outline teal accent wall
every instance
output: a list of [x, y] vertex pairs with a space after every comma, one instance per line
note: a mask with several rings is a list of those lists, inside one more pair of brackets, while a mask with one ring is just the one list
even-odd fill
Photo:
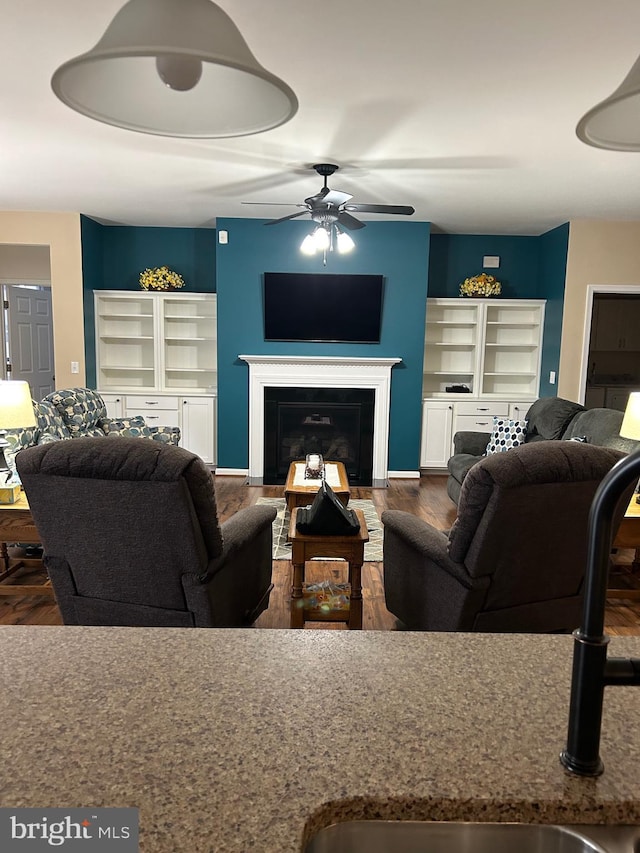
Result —
[[140, 289], [139, 275], [142, 270], [165, 265], [182, 275], [185, 281], [184, 292], [212, 293], [216, 291], [216, 233], [214, 229], [117, 226], [103, 225], [83, 215], [81, 221], [85, 331], [85, 351], [87, 384], [96, 387], [95, 340], [95, 323], [92, 291], [102, 289], [136, 291]]
[[86, 382], [89, 387], [96, 388], [95, 324], [93, 290], [103, 288], [103, 234], [105, 227], [85, 216], [81, 216], [82, 267], [83, 275], [83, 306]]
[[[428, 297], [459, 297], [459, 285], [467, 278], [486, 272], [495, 276], [502, 284], [502, 298], [545, 298], [540, 291], [540, 237], [515, 236], [432, 234], [431, 240]], [[499, 269], [484, 269], [482, 265], [485, 255], [500, 257]]]
[[[546, 300], [545, 317], [544, 343], [542, 356], [540, 396], [557, 396], [564, 299], [569, 232], [570, 224], [566, 223], [538, 237], [540, 249], [540, 287]], [[552, 385], [549, 381], [549, 371], [556, 371], [556, 383]]]
[[[540, 396], [556, 396], [557, 388], [569, 225], [565, 224], [540, 236], [453, 235], [447, 234], [434, 234], [431, 238], [428, 297], [459, 297], [459, 285], [467, 278], [485, 272], [494, 275], [502, 284], [502, 298], [546, 299], [540, 391]], [[496, 269], [484, 269], [482, 265], [485, 255], [500, 257], [500, 266]], [[556, 384], [552, 385], [548, 382], [550, 370], [556, 371]]]
[[[263, 219], [217, 219], [217, 229], [228, 231], [228, 244], [217, 246], [218, 340], [218, 465], [222, 468], [248, 468], [248, 365], [237, 358], [239, 354], [343, 355], [374, 357], [401, 357], [402, 363], [392, 368], [389, 464], [391, 470], [418, 470], [419, 460], [425, 306], [429, 253], [430, 224], [421, 222], [367, 222], [367, 227], [352, 233], [357, 248], [349, 255], [329, 254], [325, 268], [320, 257], [306, 257], [299, 252], [300, 243], [310, 229], [309, 221], [290, 221], [266, 228]], [[382, 274], [385, 278], [381, 343], [377, 344], [264, 342], [262, 299], [262, 276], [265, 271]]]
[[[184, 275], [187, 292], [218, 292], [218, 360], [219, 364], [218, 409], [218, 465], [223, 468], [246, 468], [248, 464], [248, 366], [236, 357], [240, 354], [318, 354], [399, 357], [404, 361], [392, 369], [389, 469], [394, 470], [417, 470], [419, 465], [425, 303], [426, 297], [458, 297], [461, 281], [482, 271], [483, 255], [499, 255], [500, 267], [495, 272], [506, 297], [547, 299], [542, 362], [541, 396], [555, 396], [558, 387], [547, 382], [550, 369], [558, 373], [569, 228], [568, 223], [537, 237], [430, 234], [430, 223], [407, 221], [367, 221], [367, 227], [352, 233], [357, 248], [349, 255], [330, 254], [325, 268], [320, 257], [308, 258], [299, 253], [299, 245], [311, 226], [306, 218], [265, 228], [263, 219], [218, 219], [217, 228], [228, 232], [229, 243], [217, 246], [215, 229], [150, 228], [102, 225], [83, 215], [81, 221], [87, 385], [96, 387], [93, 289], [139, 290], [138, 275], [143, 268], [166, 265]], [[382, 338], [379, 345], [264, 342], [261, 277], [265, 271], [284, 272], [369, 273], [385, 276]]]

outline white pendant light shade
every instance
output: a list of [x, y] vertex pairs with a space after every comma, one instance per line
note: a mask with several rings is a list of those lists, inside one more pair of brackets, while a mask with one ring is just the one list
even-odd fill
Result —
[[623, 82], [612, 95], [598, 104], [586, 113], [577, 125], [576, 132], [579, 138], [585, 143], [599, 148], [624, 151], [640, 151], [640, 57]]
[[300, 247], [301, 252], [306, 255], [314, 255], [316, 252], [316, 246], [314, 236], [313, 234], [308, 234], [304, 239]]
[[116, 15], [103, 36], [93, 49], [66, 62], [54, 73], [51, 83], [54, 93], [69, 107], [101, 122], [145, 133], [176, 137], [220, 138], [253, 134], [275, 128], [292, 118], [298, 107], [297, 98], [289, 86], [258, 63], [235, 25], [226, 13], [210, 0], [130, 0]]
[[337, 236], [337, 246], [339, 254], [345, 254], [350, 252], [354, 249], [355, 245], [353, 240], [350, 235], [342, 231], [338, 231]]
[[313, 236], [315, 246], [317, 251], [327, 251], [330, 247], [331, 241], [329, 231], [324, 227], [320, 226], [314, 231]]

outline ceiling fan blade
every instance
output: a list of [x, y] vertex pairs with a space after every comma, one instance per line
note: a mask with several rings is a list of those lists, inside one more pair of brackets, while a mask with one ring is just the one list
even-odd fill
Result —
[[273, 225], [289, 220], [305, 215], [309, 212], [305, 210], [297, 213], [291, 214], [290, 215], [266, 222], [265, 225]]
[[353, 230], [360, 229], [366, 226], [363, 222], [343, 211], [340, 211], [337, 218], [338, 224], [348, 229]]
[[352, 195], [340, 191], [330, 190], [324, 196], [323, 201], [328, 204], [339, 206], [343, 204], [353, 197]]
[[345, 205], [345, 210], [350, 211], [365, 213], [394, 214], [411, 215], [416, 211], [412, 206], [398, 205], [356, 204]]

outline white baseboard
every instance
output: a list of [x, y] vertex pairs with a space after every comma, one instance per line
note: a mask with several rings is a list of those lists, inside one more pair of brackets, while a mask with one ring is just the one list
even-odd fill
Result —
[[223, 468], [217, 467], [215, 470], [215, 474], [218, 476], [239, 476], [248, 477], [248, 469], [228, 468]]
[[419, 479], [420, 475], [420, 471], [393, 471], [389, 470], [388, 473], [388, 479]]

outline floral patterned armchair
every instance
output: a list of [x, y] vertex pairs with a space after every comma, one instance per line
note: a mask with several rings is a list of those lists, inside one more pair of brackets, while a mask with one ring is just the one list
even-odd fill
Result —
[[24, 448], [61, 440], [83, 437], [111, 437], [116, 436], [143, 437], [178, 446], [180, 438], [180, 430], [176, 427], [149, 427], [141, 416], [125, 419], [112, 419], [107, 417], [106, 407], [99, 393], [92, 389], [80, 387], [51, 392], [40, 402], [33, 401], [37, 424], [28, 428], [8, 430], [5, 436], [10, 445], [5, 450], [5, 458], [14, 482], [20, 482], [15, 465], [15, 455]]

